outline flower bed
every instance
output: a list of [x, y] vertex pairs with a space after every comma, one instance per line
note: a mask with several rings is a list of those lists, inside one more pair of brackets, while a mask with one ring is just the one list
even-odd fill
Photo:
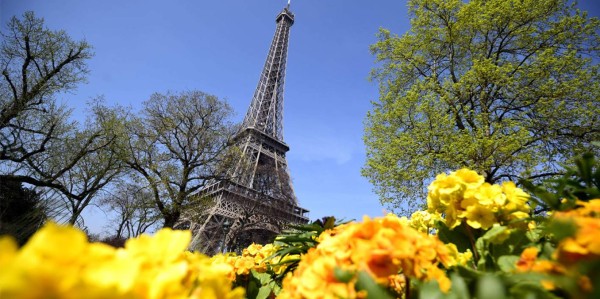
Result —
[[231, 253], [211, 257], [185, 251], [191, 238], [189, 232], [164, 229], [151, 236], [146, 235], [126, 241], [125, 248], [117, 249], [104, 244], [88, 242], [84, 233], [74, 228], [50, 223], [36, 233], [26, 245], [19, 249], [14, 241], [7, 237], [0, 238], [0, 298], [330, 298], [598, 298], [600, 289], [600, 199], [565, 199], [555, 204], [562, 207], [551, 212], [532, 213], [536, 205], [529, 195], [510, 181], [497, 185], [485, 183], [482, 177], [468, 168], [447, 174], [440, 174], [429, 187], [427, 211], [418, 211], [408, 218], [393, 215], [336, 225], [329, 221], [321, 226], [306, 226], [277, 239], [274, 244], [261, 245], [253, 244], [238, 255]]

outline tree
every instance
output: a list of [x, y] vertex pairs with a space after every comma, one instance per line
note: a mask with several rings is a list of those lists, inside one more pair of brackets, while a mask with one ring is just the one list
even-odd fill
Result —
[[87, 68], [85, 61], [92, 56], [90, 45], [83, 41], [74, 41], [63, 31], [53, 31], [44, 27], [43, 20], [36, 18], [32, 12], [26, 12], [21, 20], [14, 16], [8, 24], [8, 31], [2, 33], [3, 41], [0, 50], [0, 66], [2, 73], [0, 84], [0, 179], [7, 181], [30, 184], [37, 187], [50, 188], [63, 199], [66, 206], [63, 210], [67, 212], [67, 222], [74, 224], [78, 219], [83, 209], [87, 207], [98, 191], [105, 187], [120, 171], [119, 160], [111, 149], [115, 136], [112, 126], [114, 122], [108, 110], [98, 106], [92, 107], [93, 113], [92, 118], [82, 129], [77, 122], [70, 121], [70, 109], [56, 104], [56, 96], [74, 89], [77, 84], [84, 81]]
[[118, 240], [136, 237], [142, 234], [157, 223], [160, 219], [160, 215], [153, 200], [152, 193], [145, 187], [140, 186], [135, 183], [122, 181], [117, 184], [111, 194], [103, 198], [102, 205], [107, 207], [115, 217], [112, 221], [114, 230], [113, 239]]
[[41, 226], [46, 219], [46, 210], [44, 204], [39, 195], [34, 191], [23, 187], [20, 183], [12, 181], [6, 181], [0, 180], [0, 235], [13, 235], [20, 245], [24, 244]]
[[[35, 18], [33, 12], [28, 12], [23, 15], [23, 20], [13, 17], [8, 24], [8, 32], [2, 32], [3, 41], [0, 50], [0, 67], [2, 74], [0, 85], [0, 162], [19, 168], [24, 166], [29, 159], [46, 151], [48, 144], [69, 126], [64, 122], [68, 116], [66, 109], [57, 105], [54, 98], [57, 93], [72, 90], [76, 85], [84, 80], [87, 69], [84, 61], [91, 57], [90, 47], [85, 41], [73, 42], [64, 31], [52, 31], [43, 27], [43, 19]], [[19, 179], [38, 185], [47, 185], [51, 183], [25, 175]]]
[[586, 149], [598, 152], [589, 142], [600, 139], [600, 80], [597, 63], [600, 40], [598, 33], [599, 21], [576, 9], [565, 0], [477, 0], [468, 2], [457, 0], [413, 0], [409, 3], [411, 30], [399, 37], [382, 28], [379, 34], [379, 41], [371, 47], [379, 63], [372, 76], [380, 85], [380, 97], [367, 117], [365, 140], [367, 148], [367, 161], [362, 173], [373, 182], [382, 202], [404, 210], [413, 208], [417, 198], [422, 198], [425, 182], [439, 173], [467, 166], [485, 175], [486, 181], [491, 183], [506, 179], [534, 179], [558, 174], [558, 164]]
[[234, 126], [228, 120], [232, 111], [229, 105], [216, 97], [197, 91], [163, 94], [155, 93], [144, 103], [141, 117], [131, 117], [126, 125], [128, 132], [124, 141], [124, 150], [122, 156], [126, 164], [147, 182], [152, 193], [154, 205], [159, 210], [164, 221], [164, 227], [173, 227], [180, 218], [182, 212], [193, 199], [193, 195], [209, 182], [225, 178], [228, 164], [232, 161], [229, 149], [229, 142], [235, 130]]
[[[117, 119], [118, 115], [108, 108], [98, 104], [92, 108], [93, 115], [86, 123], [85, 127], [81, 129], [75, 128], [66, 132], [52, 142], [43, 155], [38, 155], [33, 159], [28, 160], [29, 164], [35, 169], [38, 176], [52, 182], [55, 190], [59, 200], [64, 207], [62, 216], [66, 218], [66, 223], [77, 224], [84, 209], [88, 207], [99, 194], [104, 189], [112, 182], [124, 174], [124, 164], [118, 154], [116, 142], [119, 134], [125, 134], [121, 130], [121, 121]], [[68, 167], [64, 167], [68, 163], [74, 163]]]

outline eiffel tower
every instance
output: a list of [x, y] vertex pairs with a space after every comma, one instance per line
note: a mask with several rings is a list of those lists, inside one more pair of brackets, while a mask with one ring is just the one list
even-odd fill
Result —
[[232, 180], [213, 183], [205, 188], [199, 193], [201, 198], [209, 203], [183, 217], [184, 221], [180, 228], [192, 229], [193, 237], [190, 249], [212, 254], [226, 249], [230, 251], [239, 250], [253, 242], [264, 244], [273, 241], [274, 236], [290, 224], [302, 224], [308, 222], [308, 210], [299, 207], [290, 179], [286, 158], [289, 147], [283, 142], [283, 118], [284, 84], [290, 27], [294, 24], [294, 14], [289, 10], [289, 4], [276, 17], [276, 29], [267, 58], [251, 103], [240, 129], [233, 139], [242, 155], [230, 174]]

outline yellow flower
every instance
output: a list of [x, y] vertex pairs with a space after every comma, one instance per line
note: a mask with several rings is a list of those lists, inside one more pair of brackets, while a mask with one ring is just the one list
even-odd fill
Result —
[[[436, 213], [443, 214], [443, 220], [447, 227], [452, 229], [465, 222], [470, 226], [477, 229], [488, 229], [495, 223], [517, 227], [521, 227], [525, 223], [514, 223], [512, 221], [528, 217], [529, 208], [527, 204], [529, 196], [511, 182], [505, 182], [500, 186], [484, 182], [484, 178], [473, 171], [468, 169], [461, 169], [448, 175], [441, 174], [429, 185], [427, 201], [429, 213]], [[420, 221], [421, 215], [415, 214], [414, 227], [420, 227], [416, 224]]]
[[137, 238], [127, 240], [125, 246], [126, 251], [132, 256], [142, 258], [149, 262], [163, 263], [167, 263], [178, 259], [181, 253], [186, 250], [191, 238], [191, 232], [187, 230], [174, 230], [166, 228], [157, 232], [154, 236], [146, 235], [142, 235]]
[[413, 228], [419, 231], [424, 233], [428, 233], [434, 228], [436, 221], [441, 220], [441, 215], [438, 213], [430, 213], [427, 211], [415, 211], [411, 216], [409, 221], [409, 225]]
[[472, 262], [473, 255], [472, 253], [468, 248], [467, 251], [463, 253], [459, 252], [455, 244], [451, 243], [446, 243], [448, 244], [445, 244], [448, 249], [450, 258], [449, 263], [448, 261], [449, 266], [462, 265], [467, 265], [471, 260]]
[[451, 229], [456, 227], [461, 224], [461, 220], [460, 218], [465, 216], [462, 216], [462, 212], [458, 207], [457, 209], [456, 204], [451, 204], [446, 207], [445, 212], [445, 216], [446, 218], [444, 219], [446, 226], [447, 226]]
[[469, 169], [464, 168], [459, 170], [458, 170], [452, 174], [459, 178], [463, 183], [466, 187], [468, 189], [475, 189], [482, 185], [485, 181], [484, 177], [478, 174], [474, 171]]
[[262, 246], [261, 244], [256, 244], [254, 243], [252, 244], [243, 250], [243, 255], [251, 255], [253, 256], [259, 253]]
[[[246, 248], [242, 250], [242, 255], [238, 256], [231, 254], [226, 258], [230, 264], [234, 267], [234, 273], [238, 275], [248, 275], [252, 269], [260, 273], [270, 270], [276, 273], [282, 273], [286, 269], [286, 265], [276, 265], [280, 262], [280, 258], [271, 258], [271, 256], [277, 252], [278, 247], [272, 244], [261, 245], [253, 243]], [[294, 257], [287, 257], [283, 260], [287, 260]], [[225, 259], [225, 257], [221, 257], [218, 259]]]
[[15, 240], [10, 236], [0, 236], [0, 269], [4, 268], [4, 266], [8, 264], [14, 257], [16, 254], [18, 250], [18, 246]]
[[[21, 250], [21, 255], [28, 255], [33, 259], [47, 259], [58, 264], [62, 264], [66, 266], [74, 262], [78, 262], [85, 254], [88, 245], [87, 240], [87, 236], [81, 231], [72, 227], [66, 226], [59, 226], [53, 223], [48, 223], [44, 228], [34, 235]], [[55, 246], [49, 246], [49, 244], [55, 244]]]
[[239, 275], [244, 275], [249, 274], [251, 269], [253, 269], [255, 265], [255, 260], [251, 257], [240, 257], [235, 260], [235, 264], [234, 266], [236, 270], [236, 274]]
[[504, 208], [505, 210], [510, 211], [518, 211], [527, 212], [529, 211], [529, 207], [527, 203], [530, 197], [530, 196], [521, 189], [516, 187], [514, 182], [507, 181], [502, 183], [502, 190], [505, 195], [508, 202]]
[[435, 182], [432, 182], [428, 188], [429, 192], [428, 195], [431, 201], [434, 206], [445, 207], [457, 197], [461, 195], [464, 189], [464, 185], [462, 184], [462, 180], [458, 177], [451, 175], [447, 175], [443, 173], [436, 176]]
[[492, 185], [488, 183], [484, 183], [476, 189], [470, 189], [466, 191], [464, 196], [465, 198], [461, 203], [461, 207], [466, 208], [471, 205], [478, 205], [487, 206], [491, 210], [497, 211], [499, 206], [503, 206], [506, 201], [506, 197], [502, 192], [502, 188], [497, 185]]
[[480, 205], [471, 205], [466, 210], [465, 218], [467, 219], [467, 224], [476, 229], [480, 228], [484, 229], [488, 229], [494, 225], [497, 221], [496, 217], [492, 211], [485, 207]]
[[137, 239], [128, 241], [125, 249], [116, 249], [104, 244], [89, 243], [84, 233], [75, 228], [49, 223], [36, 233], [25, 246], [18, 251], [14, 242], [0, 237], [0, 299], [20, 298], [226, 298], [231, 299], [244, 297], [244, 290], [239, 288], [232, 290], [227, 274], [233, 270], [229, 264], [215, 265], [208, 257], [198, 254], [193, 254], [185, 251], [189, 237], [189, 232], [174, 231], [167, 229], [159, 231], [153, 236], [143, 236]]

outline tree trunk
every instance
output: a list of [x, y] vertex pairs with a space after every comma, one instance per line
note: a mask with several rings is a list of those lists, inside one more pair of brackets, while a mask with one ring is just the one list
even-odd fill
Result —
[[173, 228], [179, 219], [181, 213], [176, 211], [176, 212], [165, 213], [163, 214], [164, 222], [163, 228]]

